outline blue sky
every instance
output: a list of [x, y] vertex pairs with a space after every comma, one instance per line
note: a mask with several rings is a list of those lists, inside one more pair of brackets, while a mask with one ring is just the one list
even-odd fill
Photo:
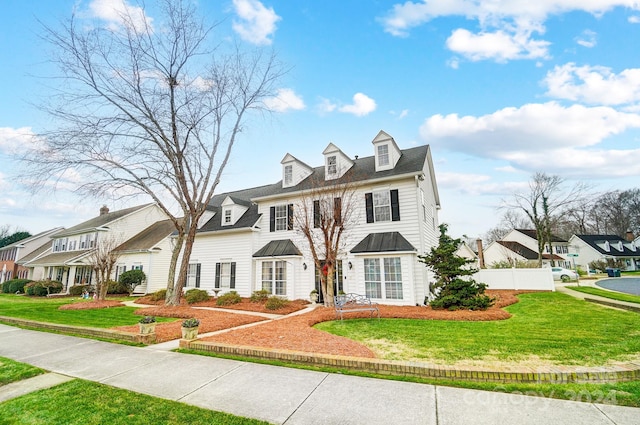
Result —
[[[288, 152], [312, 166], [322, 164], [322, 151], [331, 141], [352, 157], [373, 155], [371, 141], [381, 129], [392, 135], [401, 148], [430, 143], [442, 205], [440, 221], [449, 223], [453, 235], [479, 236], [497, 224], [501, 213], [495, 211], [501, 200], [526, 187], [532, 173], [542, 171], [564, 177], [569, 183], [579, 180], [593, 184], [593, 192], [640, 187], [640, 2], [628, 0], [541, 0], [535, 1], [428, 0], [411, 2], [338, 0], [227, 0], [198, 2], [204, 16], [220, 22], [215, 33], [223, 41], [235, 36], [243, 46], [273, 48], [290, 70], [281, 81], [278, 98], [271, 101], [273, 114], [266, 118], [252, 118], [235, 151], [218, 191], [234, 190], [278, 181], [281, 177], [280, 161]], [[49, 79], [55, 72], [47, 62], [47, 48], [39, 38], [41, 21], [49, 26], [69, 17], [75, 8], [78, 16], [113, 25], [117, 10], [137, 5], [128, 0], [3, 0], [0, 30], [0, 165], [0, 224], [17, 225], [34, 233], [56, 226], [71, 226], [96, 215], [101, 204], [108, 204], [112, 209], [131, 206], [115, 199], [83, 199], [64, 191], [31, 195], [17, 185], [13, 177], [19, 165], [14, 158], [27, 139], [55, 124], [33, 105], [47, 99]], [[155, 2], [148, 0], [145, 17], [154, 19]]]

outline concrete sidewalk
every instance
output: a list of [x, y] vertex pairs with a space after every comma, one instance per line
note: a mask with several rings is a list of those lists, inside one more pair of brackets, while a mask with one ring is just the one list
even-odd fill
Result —
[[350, 376], [257, 364], [120, 345], [62, 335], [26, 330], [0, 324], [0, 356], [37, 366], [60, 375], [84, 379], [209, 409], [260, 419], [279, 424], [491, 424], [499, 423], [520, 424], [639, 424], [640, 409], [509, 394], [479, 391]]

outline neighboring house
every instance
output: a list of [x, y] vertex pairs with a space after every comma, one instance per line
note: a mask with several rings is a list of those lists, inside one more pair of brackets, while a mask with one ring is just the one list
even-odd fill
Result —
[[293, 218], [300, 205], [302, 193], [308, 192], [318, 180], [325, 185], [348, 182], [357, 186], [354, 213], [358, 220], [344, 235], [344, 249], [336, 266], [336, 292], [365, 294], [380, 303], [413, 305], [423, 303], [429, 284], [428, 270], [416, 257], [437, 244], [439, 199], [429, 145], [400, 150], [391, 136], [381, 130], [372, 142], [374, 155], [362, 158], [350, 158], [331, 142], [323, 152], [325, 165], [313, 168], [287, 153], [281, 162], [283, 179], [278, 183], [217, 195], [211, 201], [207, 212], [201, 220], [191, 256], [187, 287], [199, 287], [215, 293], [235, 290], [242, 296], [250, 296], [253, 291], [264, 289], [272, 294], [292, 299], [308, 299], [311, 290], [319, 287], [319, 271], [315, 267], [306, 239], [295, 229]]
[[130, 238], [160, 220], [165, 220], [166, 216], [156, 204], [148, 204], [111, 212], [105, 205], [100, 210], [100, 215], [94, 218], [52, 235], [49, 250], [23, 264], [30, 269], [29, 278], [34, 279], [50, 279], [59, 281], [63, 283], [65, 292], [70, 286], [81, 284], [91, 284], [94, 278], [93, 269], [90, 263], [90, 255], [100, 243], [112, 243], [117, 244]]
[[[500, 240], [492, 242], [484, 251], [484, 258], [486, 266], [490, 268], [492, 264], [505, 261], [514, 264], [519, 261], [538, 261], [538, 243], [535, 229], [515, 229], [511, 231]], [[545, 251], [542, 256], [542, 260], [543, 266], [550, 266], [552, 262], [557, 266], [571, 268], [571, 261], [567, 255], [569, 252], [569, 242], [552, 234], [551, 241], [551, 249], [545, 245]]]
[[478, 268], [480, 267], [479, 258], [475, 251], [465, 242], [462, 242], [455, 253], [458, 256], [469, 260], [473, 260], [475, 262], [471, 266]]
[[38, 250], [44, 245], [48, 245], [52, 235], [63, 230], [63, 227], [57, 227], [26, 238], [4, 247], [0, 248], [0, 283], [16, 278], [26, 278], [28, 275], [28, 269], [20, 265], [20, 261], [25, 257]]
[[585, 270], [589, 269], [589, 264], [594, 261], [601, 261], [610, 262], [618, 260], [624, 264], [624, 269], [629, 271], [640, 270], [640, 247], [635, 240], [628, 240], [616, 235], [573, 235], [570, 241], [572, 251], [576, 253], [575, 262]]
[[172, 220], [163, 220], [153, 224], [114, 249], [118, 256], [114, 279], [118, 279], [119, 275], [126, 271], [138, 269], [144, 271], [147, 280], [134, 289], [134, 293], [150, 293], [167, 287], [167, 283], [170, 260], [172, 254], [171, 235], [176, 230]]

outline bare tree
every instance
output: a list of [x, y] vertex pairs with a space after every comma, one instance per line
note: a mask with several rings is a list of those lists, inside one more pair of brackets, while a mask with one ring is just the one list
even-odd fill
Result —
[[580, 182], [569, 188], [565, 188], [564, 181], [560, 176], [538, 172], [533, 175], [529, 183], [529, 193], [515, 193], [511, 200], [503, 201], [503, 208], [518, 210], [525, 214], [531, 222], [536, 232], [538, 248], [538, 267], [542, 266], [543, 253], [547, 245], [551, 253], [552, 230], [563, 211], [568, 209], [579, 200], [586, 189], [585, 185]]
[[109, 282], [113, 273], [115, 266], [121, 254], [113, 250], [122, 243], [112, 235], [100, 235], [97, 240], [95, 249], [88, 255], [88, 260], [95, 273], [96, 279], [95, 281], [97, 300], [104, 300], [107, 294]]
[[348, 233], [358, 221], [357, 214], [356, 186], [353, 181], [346, 178], [328, 181], [310, 178], [310, 189], [302, 192], [299, 203], [294, 206], [294, 229], [303, 235], [312, 256], [316, 270], [320, 270], [321, 289], [325, 306], [334, 306], [334, 281], [336, 265], [346, 246], [345, 239]]
[[486, 232], [483, 236], [483, 240], [487, 245], [493, 242], [501, 239], [512, 230], [518, 228], [528, 228], [532, 225], [527, 218], [523, 217], [519, 211], [511, 209], [505, 211], [498, 225]]
[[[54, 49], [53, 61], [61, 72], [61, 83], [53, 102], [42, 107], [54, 118], [55, 129], [40, 135], [35, 152], [24, 155], [29, 165], [29, 179], [37, 186], [43, 187], [43, 182], [70, 174], [80, 174], [77, 192], [98, 196], [123, 197], [143, 194], [151, 197], [173, 222], [177, 231], [168, 275], [166, 303], [177, 305], [185, 282], [193, 243], [200, 219], [213, 195], [248, 115], [253, 111], [267, 111], [264, 101], [272, 95], [282, 71], [274, 56], [260, 51], [244, 52], [237, 45], [211, 39], [215, 25], [206, 26], [198, 16], [192, 2], [184, 0], [164, 0], [160, 2], [162, 15], [151, 21], [138, 9], [128, 9], [120, 15], [118, 28], [79, 24], [73, 17], [59, 29], [44, 26], [44, 37]], [[176, 280], [176, 268], [181, 252], [182, 256]]]

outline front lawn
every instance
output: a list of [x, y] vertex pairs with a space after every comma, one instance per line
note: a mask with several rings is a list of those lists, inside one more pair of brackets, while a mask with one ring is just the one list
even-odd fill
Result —
[[[43, 298], [20, 296], [9, 294], [0, 294], [0, 316], [5, 316], [43, 322], [97, 328], [109, 328], [117, 326], [135, 325], [141, 317], [133, 314], [139, 308], [129, 307], [118, 307], [102, 309], [74, 310], [58, 310], [60, 306], [74, 302], [88, 302], [77, 299], [69, 298]], [[158, 321], [171, 320], [158, 318]]]
[[210, 424], [247, 425], [266, 424], [266, 422], [240, 417], [229, 414], [208, 410], [173, 401], [165, 400], [92, 382], [80, 380], [74, 380], [48, 389], [40, 390], [0, 404], [0, 424], [18, 424], [22, 425], [35, 424], [67, 425], [104, 424], [172, 424], [208, 425]]
[[636, 303], [640, 303], [640, 296], [618, 292], [615, 292], [592, 287], [576, 286], [567, 286], [567, 288], [580, 292], [603, 297], [616, 300], [629, 302]]
[[45, 373], [42, 369], [26, 364], [17, 362], [4, 357], [0, 357], [0, 387], [9, 383], [33, 377]]
[[505, 308], [514, 316], [508, 320], [485, 322], [430, 321], [408, 319], [352, 320], [326, 322], [315, 325], [319, 329], [361, 342], [376, 352], [379, 357], [387, 359], [424, 361], [439, 364], [467, 364], [478, 361], [536, 366], [548, 364], [582, 365], [586, 366], [603, 365], [611, 361], [624, 361], [640, 356], [640, 314], [614, 310], [584, 302], [563, 293], [549, 293], [532, 293], [519, 295], [520, 302]]

